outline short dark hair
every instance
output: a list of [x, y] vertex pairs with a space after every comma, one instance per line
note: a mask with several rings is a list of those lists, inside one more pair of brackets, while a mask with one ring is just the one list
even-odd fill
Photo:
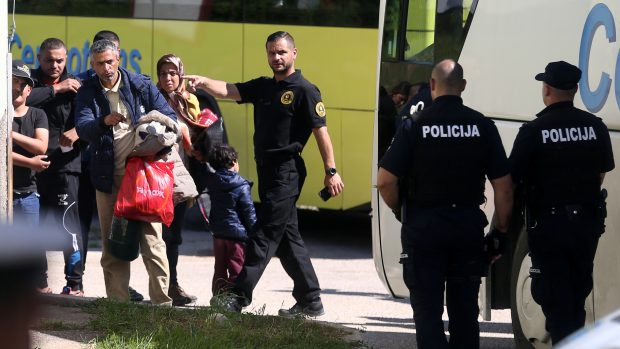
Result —
[[93, 43], [100, 40], [108, 40], [114, 42], [116, 42], [120, 44], [120, 39], [118, 35], [115, 32], [107, 30], [102, 30], [98, 32], [97, 32], [94, 37], [93, 39]]
[[282, 39], [286, 39], [293, 48], [295, 48], [295, 44], [294, 39], [291, 34], [285, 31], [278, 31], [269, 35], [267, 38], [265, 46], [267, 46], [270, 42], [274, 42], [279, 40]]
[[233, 167], [234, 163], [238, 158], [238, 154], [236, 150], [231, 146], [225, 144], [221, 144], [213, 147], [209, 155], [208, 161], [211, 166], [216, 170], [223, 169], [228, 169]]
[[392, 94], [396, 94], [409, 95], [409, 91], [411, 87], [411, 84], [407, 81], [401, 81], [391, 90]]
[[47, 38], [41, 43], [40, 47], [40, 51], [44, 51], [63, 48], [66, 50], [66, 46], [64, 42], [60, 39], [56, 38]]

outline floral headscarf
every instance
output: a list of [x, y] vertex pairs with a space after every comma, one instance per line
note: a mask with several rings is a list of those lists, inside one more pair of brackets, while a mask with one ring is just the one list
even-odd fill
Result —
[[183, 63], [179, 57], [173, 54], [166, 54], [159, 59], [156, 65], [158, 77], [162, 66], [166, 63], [170, 63], [175, 66], [179, 74], [180, 81], [175, 91], [169, 93], [164, 90], [161, 86], [158, 79], [157, 87], [167, 100], [178, 116], [188, 119], [194, 120], [196, 116], [190, 115], [187, 101], [189, 97], [189, 93], [186, 89], [182, 79], [184, 75]]

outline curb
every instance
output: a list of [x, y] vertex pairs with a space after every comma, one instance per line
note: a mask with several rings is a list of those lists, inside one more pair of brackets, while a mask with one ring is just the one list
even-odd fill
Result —
[[81, 297], [68, 295], [56, 294], [41, 294], [40, 297], [41, 303], [47, 305], [55, 305], [67, 307], [76, 306], [80, 306], [88, 304], [103, 298], [97, 297]]
[[341, 324], [328, 322], [324, 321], [314, 320], [307, 320], [310, 321], [314, 321], [323, 325], [332, 327], [340, 330], [346, 333], [343, 337], [343, 339], [350, 343], [357, 343], [356, 349], [364, 349], [369, 348], [367, 344], [363, 341], [362, 337], [362, 333], [360, 330], [348, 327]]

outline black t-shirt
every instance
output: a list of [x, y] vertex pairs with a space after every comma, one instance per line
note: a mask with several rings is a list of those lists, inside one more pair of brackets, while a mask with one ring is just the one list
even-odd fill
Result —
[[[21, 117], [13, 117], [12, 131], [16, 132], [31, 138], [35, 138], [35, 130], [38, 128], [48, 129], [48, 121], [45, 112], [39, 108], [29, 107], [25, 115]], [[29, 168], [15, 165], [13, 167], [13, 192], [19, 193], [32, 192], [36, 191], [35, 171]], [[14, 142], [13, 145], [13, 152], [14, 152], [27, 157], [35, 156]]]
[[509, 171], [507, 158], [496, 127], [491, 119], [486, 118], [480, 113], [463, 105], [460, 96], [442, 96], [435, 99], [430, 107], [424, 109], [417, 120], [407, 119], [398, 131], [392, 144], [380, 162], [380, 166], [399, 178], [407, 178], [406, 184], [410, 207], [434, 207], [452, 204], [477, 205], [484, 201], [484, 191], [485, 175], [491, 180], [507, 175]]
[[530, 207], [544, 209], [555, 205], [578, 204], [597, 204], [600, 187], [600, 174], [611, 171], [615, 167], [609, 132], [601, 119], [589, 113], [574, 107], [572, 102], [561, 102], [550, 105], [538, 114], [536, 119], [523, 125], [520, 129], [514, 144], [510, 158], [512, 175], [515, 182], [525, 184], [526, 199]]
[[241, 103], [252, 103], [254, 107], [254, 143], [256, 158], [264, 157], [266, 151], [272, 151], [288, 147], [297, 142], [302, 149], [311, 134], [313, 128], [319, 128], [326, 125], [325, 114], [325, 107], [322, 101], [319, 89], [304, 78], [299, 70], [282, 81], [277, 81], [273, 78], [262, 77], [242, 83], [236, 84], [241, 96]]

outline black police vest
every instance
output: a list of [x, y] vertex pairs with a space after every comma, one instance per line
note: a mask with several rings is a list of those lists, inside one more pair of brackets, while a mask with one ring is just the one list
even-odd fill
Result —
[[413, 124], [412, 130], [415, 134], [409, 178], [406, 185], [408, 204], [414, 207], [436, 207], [456, 204], [469, 206], [478, 205], [484, 202], [484, 195], [485, 175], [490, 152], [486, 131], [479, 118], [454, 115], [454, 117], [440, 118], [426, 114]]
[[532, 162], [526, 175], [526, 199], [530, 208], [544, 210], [554, 206], [576, 204], [597, 205], [600, 188], [600, 175], [603, 166], [602, 159], [603, 149], [601, 136], [595, 123], [587, 119], [569, 115], [561, 115], [562, 119], [557, 118], [540, 120], [533, 129], [537, 146], [532, 158]]

